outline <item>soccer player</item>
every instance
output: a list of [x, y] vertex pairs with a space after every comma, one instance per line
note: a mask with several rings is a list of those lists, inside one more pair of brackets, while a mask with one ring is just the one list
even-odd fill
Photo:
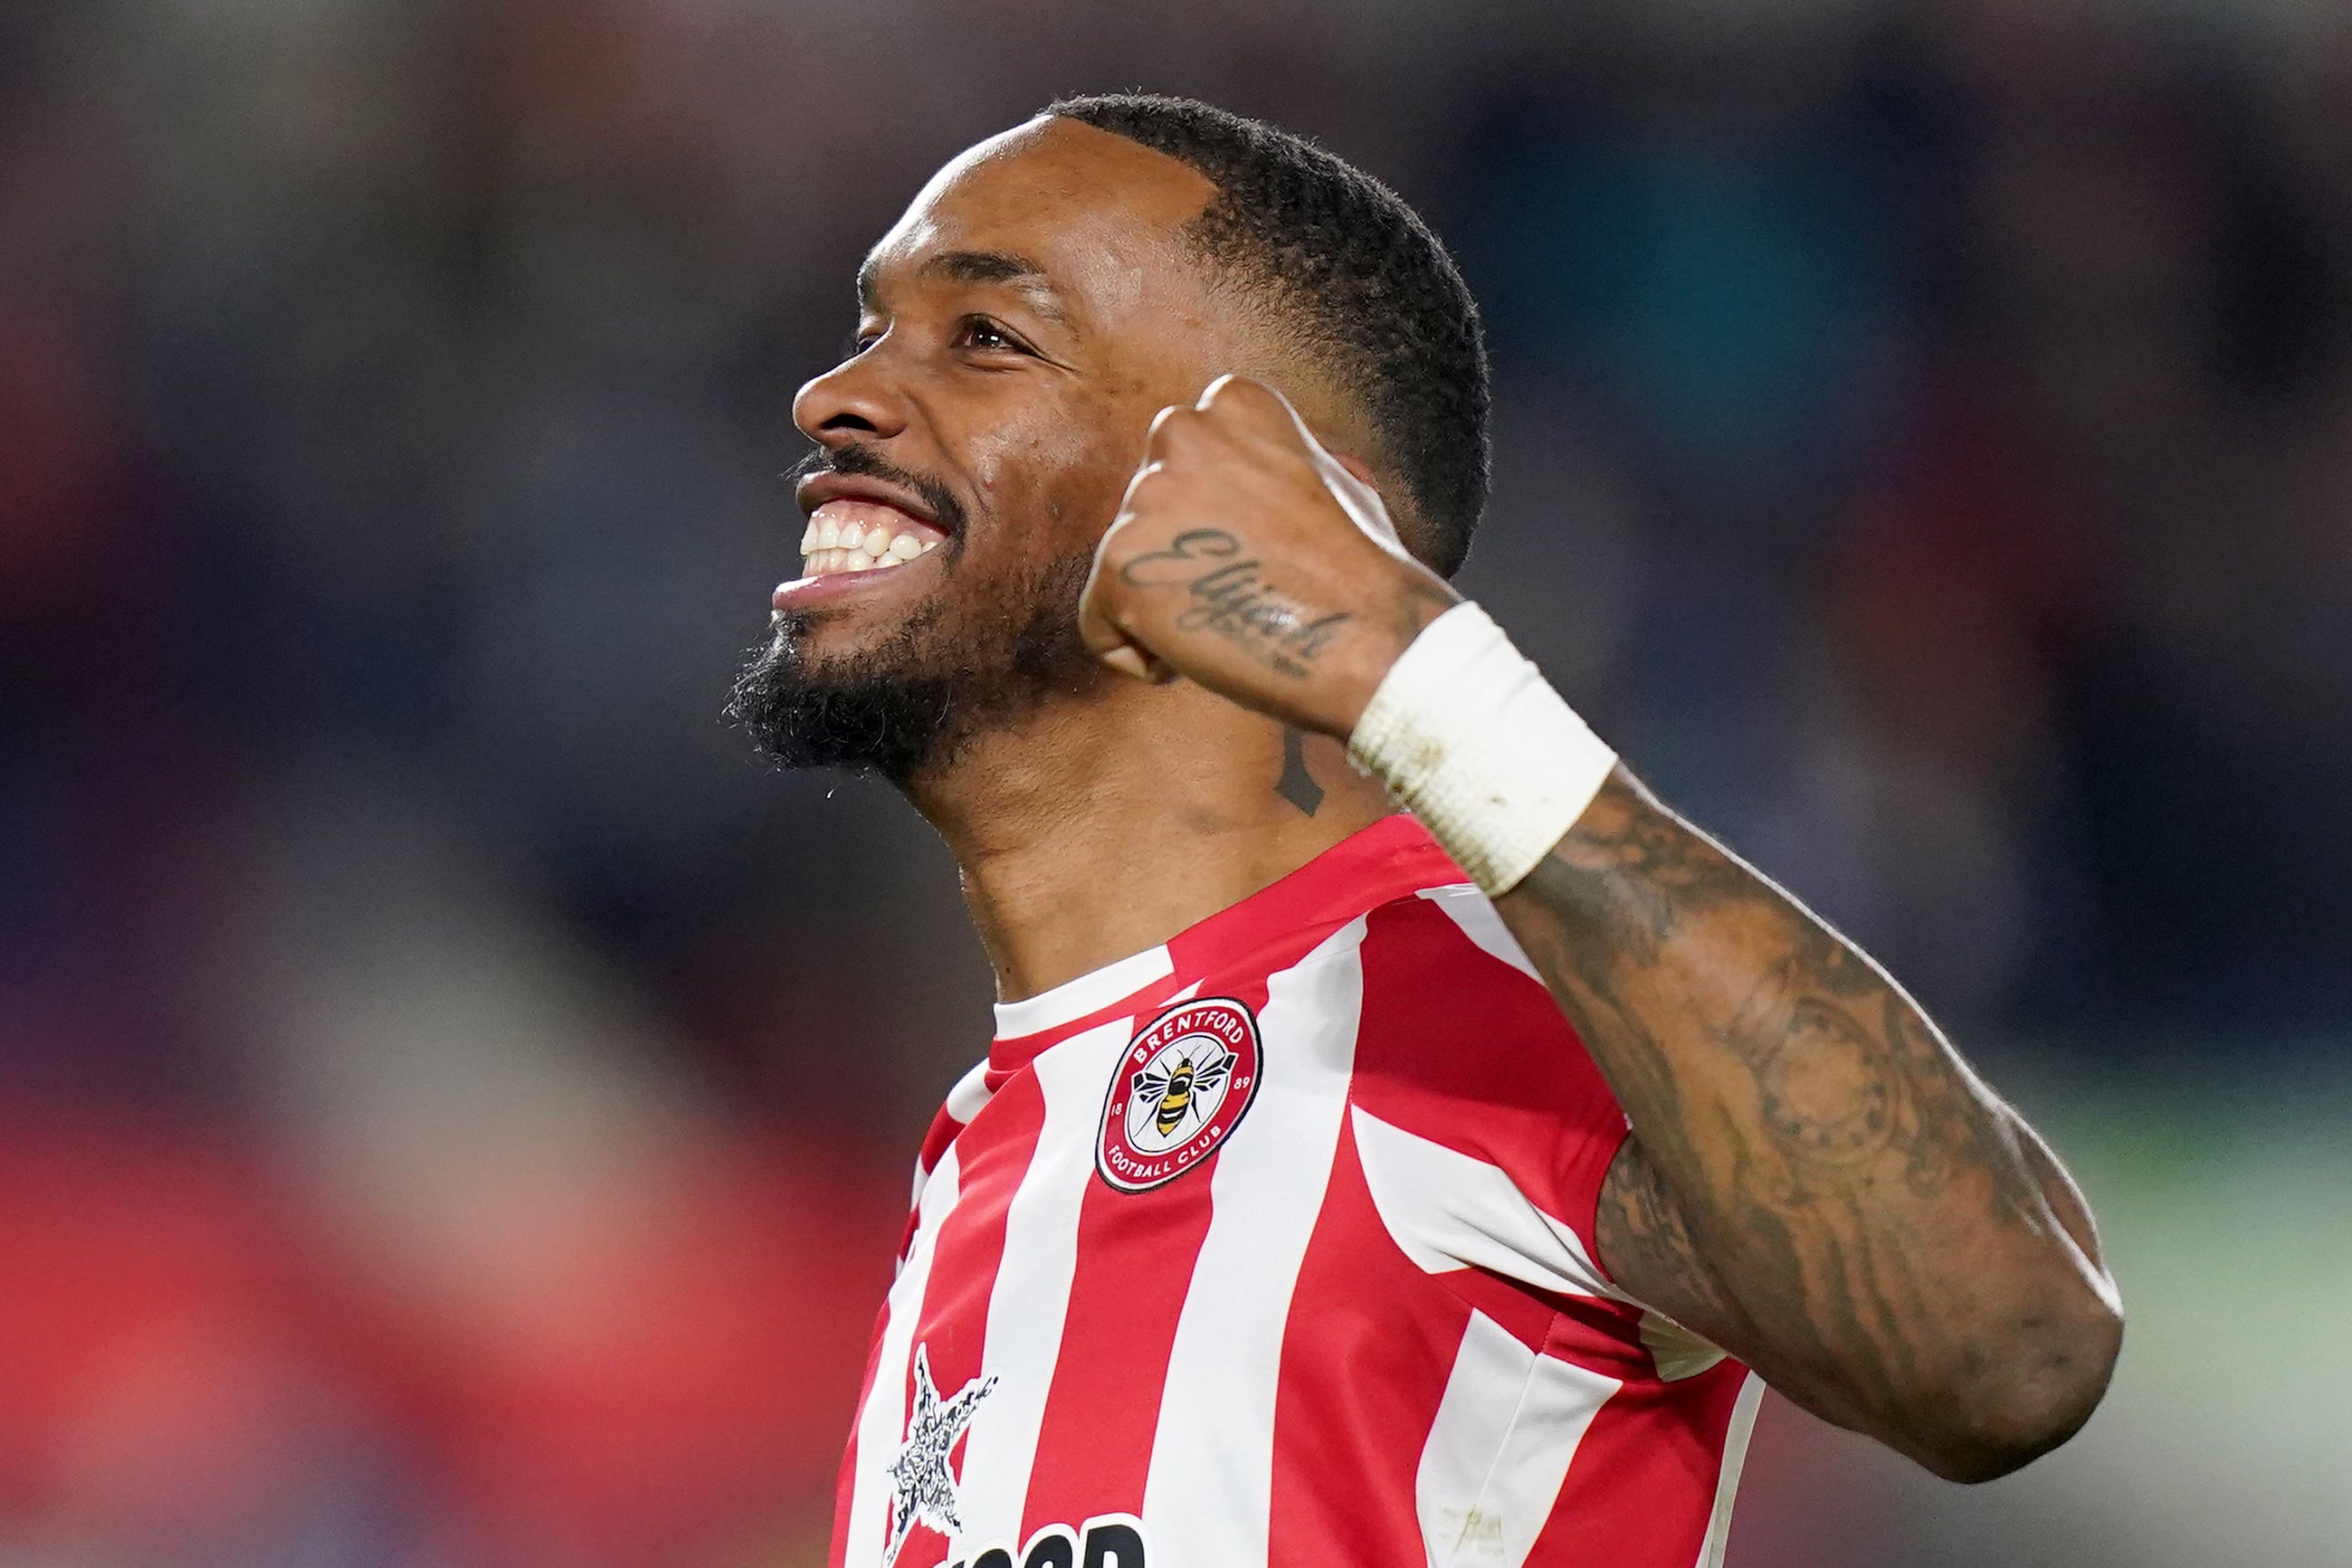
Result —
[[1669, 1568], [1717, 1563], [1760, 1384], [1960, 1480], [2000, 1476], [2067, 1438], [2101, 1397], [2120, 1341], [2120, 1311], [2084, 1204], [2051, 1153], [1874, 962], [1648, 793], [1479, 609], [1450, 590], [1486, 492], [1488, 386], [1475, 308], [1437, 240], [1387, 188], [1300, 139], [1188, 100], [1069, 99], [947, 164], [866, 259], [855, 352], [797, 394], [796, 423], [819, 446], [801, 484], [803, 573], [775, 591], [773, 636], [739, 679], [733, 711], [784, 763], [870, 768], [894, 783], [950, 845], [1001, 993], [988, 1059], [952, 1090], [920, 1155], [913, 1216], [840, 1477], [835, 1568], [1230, 1568], [1554, 1563]]

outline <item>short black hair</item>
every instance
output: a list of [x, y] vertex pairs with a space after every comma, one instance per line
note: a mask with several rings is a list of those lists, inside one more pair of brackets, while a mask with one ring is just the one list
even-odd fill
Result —
[[1408, 527], [1405, 543], [1432, 569], [1450, 577], [1463, 562], [1486, 498], [1490, 478], [1489, 373], [1476, 305], [1454, 262], [1429, 226], [1388, 186], [1304, 138], [1196, 100], [1142, 93], [1062, 98], [1045, 110], [1123, 137], [1189, 164], [1215, 184], [1220, 194], [1195, 223], [1193, 236], [1211, 257], [1275, 292], [1298, 324], [1305, 345], [1360, 400], [1390, 463], [1409, 490], [1420, 528]]

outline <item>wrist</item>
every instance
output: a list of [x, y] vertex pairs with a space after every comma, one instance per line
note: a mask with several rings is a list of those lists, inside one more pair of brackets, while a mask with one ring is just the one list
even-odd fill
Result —
[[1348, 737], [1351, 757], [1412, 810], [1490, 897], [1499, 896], [1525, 877], [1580, 818], [1614, 767], [1617, 758], [1480, 608], [1465, 601], [1431, 618], [1390, 667], [1360, 710]]
[[1430, 624], [1466, 601], [1433, 577], [1429, 584], [1412, 583], [1408, 593], [1391, 611], [1374, 622], [1366, 617], [1370, 634], [1356, 641], [1353, 657], [1333, 683], [1325, 707], [1329, 717], [1315, 727], [1347, 745], [1389, 676]]

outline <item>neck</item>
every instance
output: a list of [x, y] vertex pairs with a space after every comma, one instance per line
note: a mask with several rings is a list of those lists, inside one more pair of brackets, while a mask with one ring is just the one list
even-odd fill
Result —
[[1288, 745], [1282, 727], [1186, 682], [1160, 687], [1122, 687], [1115, 697], [1054, 706], [1022, 725], [970, 742], [947, 773], [911, 783], [907, 794], [957, 856], [966, 902], [995, 971], [1000, 1000], [1019, 1000], [1165, 941], [1190, 925], [1257, 892], [1392, 810], [1378, 784], [1355, 773], [1339, 743], [1317, 736]]

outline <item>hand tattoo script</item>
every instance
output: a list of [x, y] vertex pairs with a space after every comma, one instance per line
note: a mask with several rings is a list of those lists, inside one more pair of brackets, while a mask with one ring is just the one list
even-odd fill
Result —
[[1131, 586], [1148, 589], [1180, 588], [1193, 601], [1175, 622], [1178, 632], [1207, 631], [1224, 637], [1286, 676], [1305, 678], [1308, 664], [1330, 643], [1349, 616], [1341, 611], [1313, 616], [1311, 612], [1265, 580], [1257, 559], [1238, 559], [1245, 548], [1235, 536], [1223, 529], [1199, 528], [1180, 533], [1166, 549], [1138, 556], [1120, 568], [1120, 578]]

